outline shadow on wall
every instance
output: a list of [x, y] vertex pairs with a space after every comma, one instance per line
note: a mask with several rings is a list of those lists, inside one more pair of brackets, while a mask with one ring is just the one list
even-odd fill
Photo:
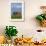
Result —
[[0, 35], [4, 35], [5, 28], [3, 27], [5, 26], [0, 25]]
[[35, 27], [39, 27], [40, 26], [39, 21], [37, 21], [35, 17], [31, 17], [33, 18], [30, 18], [30, 24]]

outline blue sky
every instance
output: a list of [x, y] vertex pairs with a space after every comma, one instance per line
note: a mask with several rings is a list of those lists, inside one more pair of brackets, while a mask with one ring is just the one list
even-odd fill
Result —
[[22, 12], [22, 4], [20, 3], [11, 3], [11, 12], [18, 12], [16, 11], [21, 12]]

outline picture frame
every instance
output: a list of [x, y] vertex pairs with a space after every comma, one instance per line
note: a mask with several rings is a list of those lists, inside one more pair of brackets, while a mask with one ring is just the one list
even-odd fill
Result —
[[24, 19], [25, 14], [24, 12], [25, 8], [24, 5], [25, 5], [24, 1], [11, 1], [10, 4], [10, 20], [13, 21], [24, 21], [25, 17]]

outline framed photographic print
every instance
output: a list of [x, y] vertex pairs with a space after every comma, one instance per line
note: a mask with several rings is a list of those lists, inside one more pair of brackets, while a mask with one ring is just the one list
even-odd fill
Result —
[[10, 5], [11, 9], [11, 13], [10, 17], [11, 21], [24, 21], [24, 2], [18, 1], [20, 2], [15, 1], [17, 2], [13, 2], [9, 3], [12, 5]]

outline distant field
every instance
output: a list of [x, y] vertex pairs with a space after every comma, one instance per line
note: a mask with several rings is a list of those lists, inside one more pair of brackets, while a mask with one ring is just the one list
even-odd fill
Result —
[[22, 19], [22, 15], [21, 12], [13, 12], [12, 16], [11, 14], [11, 19]]

